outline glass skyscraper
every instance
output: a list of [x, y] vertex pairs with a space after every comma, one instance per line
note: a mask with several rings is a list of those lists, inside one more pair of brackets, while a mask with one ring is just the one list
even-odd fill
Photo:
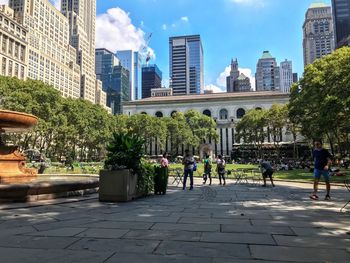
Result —
[[162, 73], [157, 66], [158, 65], [148, 65], [142, 67], [142, 99], [146, 98], [151, 97], [151, 90], [154, 89], [159, 89], [161, 88], [162, 80]]
[[333, 18], [335, 27], [335, 31], [336, 47], [338, 48], [346, 45], [350, 46], [350, 0], [332, 0]]
[[169, 40], [169, 50], [170, 56], [169, 60], [170, 62], [169, 66], [170, 70], [170, 82], [173, 89], [173, 94], [177, 95], [200, 94], [204, 87], [204, 62], [203, 49], [201, 39], [199, 35], [194, 35], [190, 36], [186, 36], [172, 37]]
[[113, 114], [122, 114], [122, 106], [123, 102], [130, 100], [130, 88], [129, 71], [120, 65], [118, 58], [113, 53], [106, 49], [96, 49], [96, 64], [95, 66], [96, 76], [102, 83], [102, 88], [107, 94], [107, 106], [111, 108]]

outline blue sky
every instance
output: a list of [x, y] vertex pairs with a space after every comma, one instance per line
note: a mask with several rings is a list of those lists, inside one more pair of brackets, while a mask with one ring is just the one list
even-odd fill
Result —
[[[106, 0], [97, 0], [97, 46], [108, 48], [112, 50], [133, 48], [142, 49], [148, 44], [145, 39], [149, 33], [153, 34], [149, 44], [151, 51], [155, 53], [154, 61], [163, 72], [163, 76], [166, 85], [169, 74], [169, 55], [168, 38], [172, 36], [190, 34], [201, 34], [204, 49], [205, 77], [206, 85], [222, 86], [231, 58], [237, 57], [241, 68], [250, 69], [255, 73], [257, 61], [264, 50], [268, 50], [276, 57], [279, 62], [286, 58], [293, 61], [294, 71], [300, 74], [303, 72], [302, 35], [302, 26], [307, 8], [315, 0]], [[327, 3], [331, 0], [318, 0]], [[243, 70], [249, 75], [249, 70]]]

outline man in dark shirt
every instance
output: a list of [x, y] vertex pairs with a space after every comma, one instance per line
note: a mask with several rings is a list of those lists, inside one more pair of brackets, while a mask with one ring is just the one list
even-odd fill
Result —
[[321, 140], [315, 140], [314, 143], [315, 148], [313, 152], [314, 166], [314, 191], [310, 197], [310, 198], [314, 200], [318, 200], [317, 191], [318, 193], [318, 185], [321, 178], [321, 176], [323, 176], [326, 184], [327, 192], [325, 199], [326, 200], [330, 200], [330, 180], [329, 167], [331, 164], [331, 157], [332, 157], [328, 150], [324, 149], [323, 145]]
[[272, 186], [275, 187], [273, 180], [273, 176], [274, 170], [270, 163], [271, 162], [265, 161], [261, 161], [261, 166], [262, 170], [263, 180], [264, 182], [263, 187], [266, 187], [266, 178], [269, 177], [271, 182]]

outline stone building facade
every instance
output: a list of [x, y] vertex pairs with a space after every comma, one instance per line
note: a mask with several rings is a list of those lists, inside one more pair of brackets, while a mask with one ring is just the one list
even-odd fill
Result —
[[[159, 117], [169, 117], [175, 112], [185, 112], [189, 110], [194, 109], [204, 114], [213, 117], [217, 124], [217, 131], [220, 136], [219, 141], [207, 140], [201, 145], [200, 149], [194, 149], [194, 153], [202, 157], [205, 152], [209, 152], [216, 156], [219, 154], [226, 156], [230, 156], [234, 144], [240, 143], [236, 138], [236, 133], [235, 128], [237, 124], [249, 109], [268, 109], [274, 104], [286, 104], [289, 100], [289, 95], [284, 93], [276, 92], [245, 92], [241, 93], [225, 93], [207, 94], [184, 96], [174, 96], [149, 98], [137, 101], [124, 103], [123, 113], [130, 116], [136, 114], [146, 114]], [[150, 146], [149, 155], [157, 155], [161, 153], [158, 145], [154, 143]], [[285, 142], [289, 142], [293, 140], [292, 136], [284, 129], [281, 140]], [[176, 151], [181, 155], [185, 146], [181, 145]], [[167, 143], [166, 151], [171, 152], [170, 143]], [[272, 138], [267, 138], [266, 142], [272, 141]]]

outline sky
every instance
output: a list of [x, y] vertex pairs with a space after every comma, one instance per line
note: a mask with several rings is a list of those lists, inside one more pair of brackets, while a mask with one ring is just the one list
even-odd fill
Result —
[[[279, 63], [285, 59], [293, 60], [293, 71], [302, 74], [303, 70], [302, 27], [306, 10], [312, 2], [324, 2], [329, 4], [331, 0], [175, 0], [97, 0], [96, 42], [98, 47], [103, 47], [113, 51], [127, 49], [139, 50], [143, 53], [151, 52], [152, 58], [151, 63], [156, 63], [163, 73], [163, 83], [166, 87], [169, 82], [169, 37], [190, 34], [200, 34], [204, 50], [205, 84], [207, 88], [216, 91], [223, 90], [226, 85], [226, 77], [229, 73], [230, 58], [237, 58], [242, 72], [251, 77], [253, 82], [257, 62], [264, 50], [269, 50]], [[58, 8], [60, 0], [51, 0]], [[148, 39], [151, 33], [152, 37]]]

